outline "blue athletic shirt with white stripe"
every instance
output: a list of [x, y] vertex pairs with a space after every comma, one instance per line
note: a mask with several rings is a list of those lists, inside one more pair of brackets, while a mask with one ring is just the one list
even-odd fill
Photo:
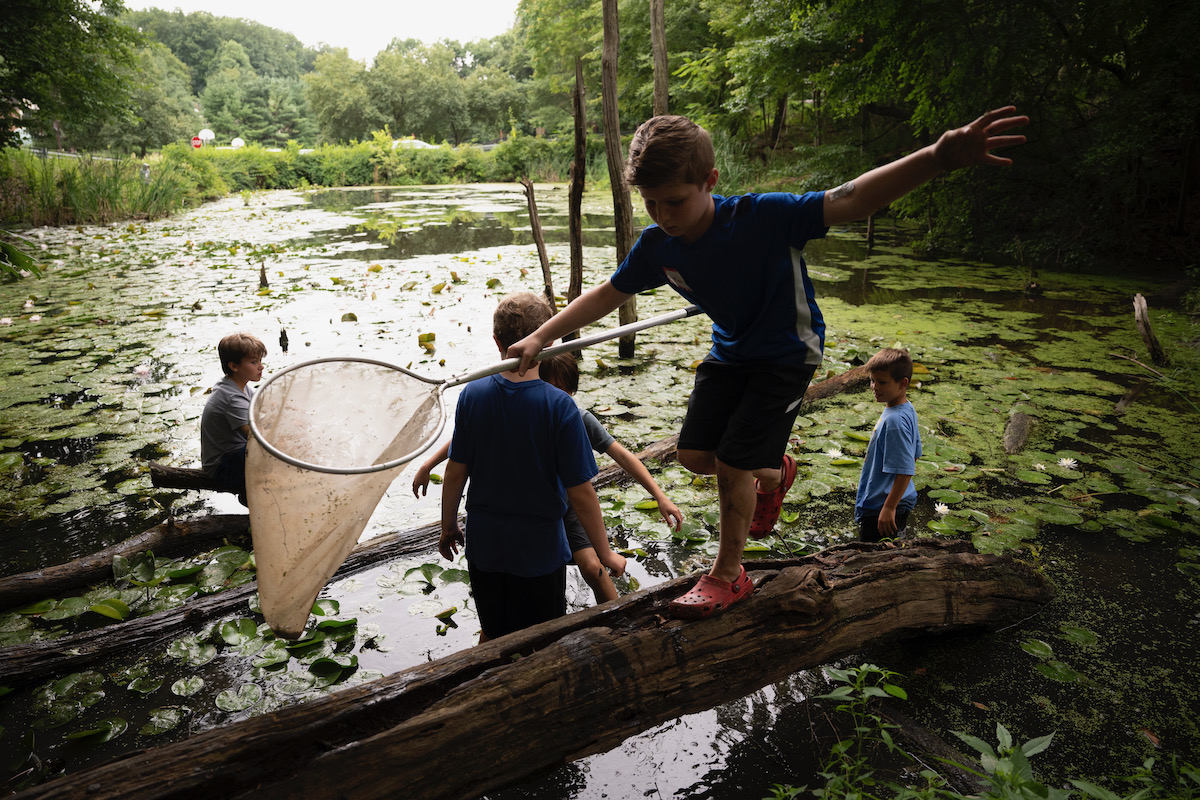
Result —
[[803, 194], [771, 193], [725, 197], [714, 194], [715, 216], [709, 228], [695, 243], [668, 236], [656, 224], [646, 228], [610, 281], [621, 292], [633, 294], [668, 284], [712, 318], [712, 357], [730, 363], [765, 362], [819, 365], [822, 358], [825, 326], [801, 251], [809, 240], [823, 238], [828, 230], [823, 221], [823, 191]]

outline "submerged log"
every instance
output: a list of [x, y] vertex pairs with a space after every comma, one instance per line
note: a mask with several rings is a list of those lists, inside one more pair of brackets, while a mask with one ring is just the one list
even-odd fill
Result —
[[159, 555], [173, 555], [200, 552], [230, 538], [249, 545], [249, 523], [247, 515], [210, 515], [189, 520], [164, 522], [138, 535], [96, 553], [62, 564], [30, 572], [0, 578], [0, 610], [45, 598], [56, 596], [112, 578], [112, 561], [117, 556], [127, 557], [149, 550]]
[[1003, 435], [1003, 446], [1006, 453], [1011, 455], [1017, 453], [1024, 448], [1028, 440], [1035, 418], [1028, 413], [1019, 411], [1011, 414]]
[[1054, 595], [1053, 587], [1034, 569], [1005, 557], [979, 554], [962, 541], [921, 540], [898, 545], [854, 543], [796, 560], [750, 563], [757, 593], [718, 616], [698, 621], [669, 621], [664, 616], [668, 602], [696, 578], [681, 578], [323, 698], [200, 734], [174, 744], [140, 752], [28, 789], [21, 798], [189, 798], [210, 792], [221, 797], [390, 798], [394, 796], [472, 798], [520, 780], [532, 772], [606, 750], [659, 723], [742, 697], [792, 673], [850, 655], [882, 640], [994, 625], [1033, 614]]
[[863, 364], [838, 375], [830, 376], [819, 382], [811, 384], [806, 391], [803, 400], [806, 405], [844, 393], [858, 391], [867, 388], [870, 384], [870, 374]]

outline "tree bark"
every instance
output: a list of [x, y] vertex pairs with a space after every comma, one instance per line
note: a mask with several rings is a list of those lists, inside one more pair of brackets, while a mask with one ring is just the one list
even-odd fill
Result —
[[[616, 262], [623, 263], [633, 244], [633, 215], [629, 192], [624, 180], [624, 156], [622, 152], [617, 97], [617, 64], [619, 41], [618, 0], [603, 0], [602, 95], [602, 106], [607, 160], [614, 205], [614, 218], [616, 245]], [[627, 301], [619, 308], [619, 321], [622, 326], [637, 321], [636, 296]], [[636, 334], [629, 334], [619, 339], [618, 351], [620, 358], [632, 358], [635, 351]]]
[[399, 792], [412, 797], [473, 798], [520, 780], [535, 771], [604, 751], [661, 722], [740, 698], [788, 675], [851, 655], [882, 640], [996, 625], [1033, 614], [1054, 596], [1054, 588], [1031, 567], [1001, 556], [977, 554], [964, 541], [920, 540], [899, 545], [854, 543], [795, 560], [750, 563], [756, 594], [713, 618], [689, 622], [666, 620], [666, 607], [696, 576], [681, 578], [314, 701], [202, 733], [175, 744], [141, 752], [26, 790], [21, 798], [169, 798], [214, 797], [392, 798]]
[[669, 83], [668, 54], [666, 42], [664, 0], [650, 0], [649, 6], [653, 67], [653, 114], [656, 116], [669, 114]]
[[522, 177], [520, 181], [526, 195], [531, 227], [543, 274], [545, 297], [553, 313], [557, 314], [558, 310], [553, 284], [553, 280], [537, 209], [533, 184], [529, 177]]
[[1152, 362], [1157, 366], [1164, 366], [1170, 361], [1153, 331], [1149, 317], [1147, 303], [1143, 295], [1139, 293], [1134, 296], [1133, 302], [1135, 313], [1135, 321], [1142, 339], [1150, 353]]
[[[574, 155], [570, 170], [568, 218], [569, 234], [570, 272], [567, 300], [568, 304], [581, 295], [583, 266], [582, 201], [585, 188], [587, 157], [587, 139], [585, 93], [581, 56], [575, 56], [575, 83], [572, 93], [572, 101], [574, 124]], [[563, 337], [564, 341], [578, 338], [580, 332], [572, 331]]]

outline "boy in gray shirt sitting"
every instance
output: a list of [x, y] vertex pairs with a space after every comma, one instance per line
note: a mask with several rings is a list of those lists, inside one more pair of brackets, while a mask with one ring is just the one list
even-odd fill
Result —
[[219, 342], [218, 351], [224, 375], [213, 387], [202, 414], [200, 430], [202, 471], [219, 486], [237, 494], [240, 502], [246, 506], [245, 461], [249, 423], [250, 400], [254, 391], [247, 384], [261, 380], [264, 368], [262, 361], [267, 351], [262, 341], [250, 334], [236, 333], [225, 337]]

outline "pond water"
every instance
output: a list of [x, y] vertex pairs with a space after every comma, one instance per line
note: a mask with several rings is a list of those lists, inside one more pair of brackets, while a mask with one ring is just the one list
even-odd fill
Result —
[[[913, 715], [944, 736], [953, 728], [992, 741], [996, 721], [1028, 739], [1057, 729], [1059, 746], [1034, 765], [1062, 779], [1126, 771], [1159, 748], [1197, 758], [1194, 644], [1200, 619], [1200, 460], [1194, 350], [1180, 347], [1175, 368], [1157, 377], [1128, 359], [1147, 360], [1132, 321], [1130, 296], [1155, 291], [1153, 282], [1042, 274], [1042, 293], [1027, 295], [1025, 270], [996, 264], [914, 258], [902, 232], [884, 223], [869, 254], [858, 229], [835, 231], [806, 252], [829, 325], [826, 367], [835, 374], [893, 342], [910, 349], [919, 365], [911, 396], [921, 420], [925, 452], [916, 480], [923, 496], [911, 524], [917, 531], [971, 537], [981, 550], [1013, 550], [1043, 566], [1062, 592], [1043, 616], [1003, 632], [904, 645], [866, 655], [904, 675]], [[221, 377], [215, 342], [233, 330], [251, 331], [268, 343], [267, 373], [310, 358], [354, 355], [394, 362], [436, 379], [497, 361], [490, 335], [491, 310], [506, 292], [541, 290], [542, 278], [520, 186], [480, 185], [268, 193], [232, 198], [155, 223], [31, 231], [51, 266], [43, 278], [0, 282], [0, 556], [6, 575], [64, 562], [137, 534], [164, 518], [244, 511], [230, 495], [153, 490], [145, 470], [147, 460], [197, 466], [199, 417], [207, 389]], [[45, 686], [0, 698], [0, 751], [18, 752], [26, 730], [37, 730], [36, 752], [53, 774], [168, 741], [458, 651], [476, 641], [477, 625], [461, 569], [430, 550], [340, 579], [323, 592], [331, 617], [358, 621], [347, 636], [290, 656], [263, 636], [252, 608], [141, 652], [127, 653], [71, 682], [49, 675]], [[801, 673], [734, 703], [675, 720], [497, 797], [760, 796], [775, 782], [811, 783], [818, 759], [807, 698], [827, 689], [819, 673]], [[617, 438], [634, 451], [677, 431], [696, 362], [708, 348], [705, 321], [697, 318], [642, 332], [635, 359], [619, 359], [614, 341], [585, 353], [578, 403], [601, 416]], [[747, 553], [799, 553], [852, 537], [853, 488], [878, 407], [861, 393], [805, 410], [791, 444], [802, 469], [775, 537]], [[715, 552], [714, 485], [672, 464], [654, 466], [655, 477], [689, 517], [684, 533], [672, 537], [637, 485], [605, 488], [600, 494], [614, 543], [631, 553], [624, 591], [696, 570]], [[194, 585], [174, 593], [161, 587], [97, 586], [82, 599], [54, 598], [50, 613], [0, 612], [0, 646], [45, 639], [112, 622], [87, 608], [115, 599], [139, 613], [185, 602]], [[391, 487], [368, 524], [365, 539], [437, 520], [439, 486], [414, 499], [409, 468]], [[585, 200], [585, 286], [603, 279], [613, 269], [608, 195]], [[559, 295], [567, 289], [566, 191], [544, 185], [537, 198]], [[158, 565], [159, 571], [200, 569], [216, 583], [250, 580], [243, 552], [234, 549]], [[1164, 341], [1196, 341], [1193, 321], [1154, 298], [1155, 323]], [[1015, 411], [1035, 418], [1028, 446], [1006, 454], [1001, 433]], [[667, 292], [638, 297], [643, 318], [684, 304]], [[351, 653], [357, 668], [313, 673], [315, 660]], [[588, 587], [572, 572], [568, 593], [573, 609], [592, 605]], [[1145, 378], [1151, 384], [1124, 415], [1113, 411], [1124, 392]], [[115, 733], [67, 738], [98, 728]]]

